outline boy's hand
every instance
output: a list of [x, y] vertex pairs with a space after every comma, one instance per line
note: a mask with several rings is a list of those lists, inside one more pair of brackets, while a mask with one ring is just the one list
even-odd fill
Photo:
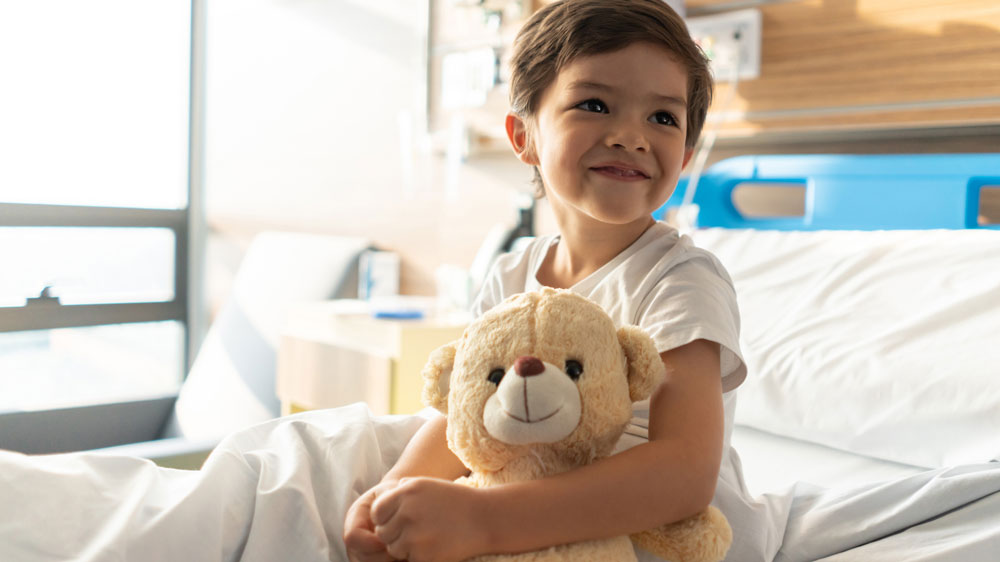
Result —
[[482, 517], [485, 512], [479, 490], [445, 480], [422, 478], [402, 478], [396, 487], [378, 494], [371, 508], [371, 519], [375, 524], [374, 534], [384, 544], [389, 555], [412, 562], [455, 562], [489, 551], [488, 536]]
[[395, 560], [387, 551], [385, 545], [375, 534], [371, 516], [371, 510], [372, 504], [378, 495], [395, 486], [397, 481], [390, 481], [380, 483], [363, 494], [351, 505], [345, 518], [343, 538], [348, 555], [351, 562], [389, 562]]

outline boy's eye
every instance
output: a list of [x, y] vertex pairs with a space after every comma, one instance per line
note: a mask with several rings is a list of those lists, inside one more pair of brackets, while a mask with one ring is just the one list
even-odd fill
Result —
[[565, 364], [565, 371], [568, 376], [574, 381], [578, 380], [583, 373], [583, 368], [582, 364], [578, 361], [574, 360], [567, 360]]
[[656, 113], [650, 117], [650, 121], [663, 125], [677, 125], [677, 120], [670, 113], [661, 111]]
[[505, 370], [501, 368], [495, 368], [489, 373], [488, 377], [488, 381], [498, 386], [505, 374]]
[[607, 107], [601, 100], [595, 99], [589, 99], [582, 102], [575, 107], [587, 111], [601, 113], [608, 113]]

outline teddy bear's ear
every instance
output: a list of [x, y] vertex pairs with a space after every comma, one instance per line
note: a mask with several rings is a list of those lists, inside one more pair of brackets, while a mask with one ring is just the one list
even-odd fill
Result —
[[646, 399], [663, 379], [665, 372], [665, 366], [655, 348], [652, 338], [641, 329], [635, 326], [624, 326], [618, 329], [618, 338], [627, 360], [630, 399], [634, 402]]
[[422, 399], [425, 405], [433, 407], [447, 416], [447, 401], [449, 389], [450, 377], [454, 364], [458, 340], [435, 349], [430, 355], [428, 361], [422, 370], [423, 384]]

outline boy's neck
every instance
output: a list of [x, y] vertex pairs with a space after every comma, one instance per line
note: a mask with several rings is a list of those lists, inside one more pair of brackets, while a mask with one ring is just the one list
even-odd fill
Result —
[[551, 248], [537, 274], [537, 279], [542, 285], [557, 288], [569, 288], [599, 269], [618, 255], [638, 239], [656, 221], [651, 218], [626, 225], [607, 225], [603, 228], [582, 228], [560, 223], [560, 241]]

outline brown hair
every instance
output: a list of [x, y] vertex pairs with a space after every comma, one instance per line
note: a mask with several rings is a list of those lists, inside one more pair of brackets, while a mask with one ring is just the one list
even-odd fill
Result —
[[[712, 96], [713, 83], [706, 56], [692, 39], [682, 19], [662, 0], [559, 0], [536, 11], [520, 30], [515, 41], [511, 62], [510, 103], [512, 112], [524, 119], [532, 118], [536, 113], [541, 95], [554, 80], [561, 69], [578, 57], [616, 51], [639, 41], [651, 42], [669, 50], [686, 69], [688, 74], [686, 147], [694, 147], [703, 127]], [[541, 181], [536, 166], [535, 182], [541, 188]]]

